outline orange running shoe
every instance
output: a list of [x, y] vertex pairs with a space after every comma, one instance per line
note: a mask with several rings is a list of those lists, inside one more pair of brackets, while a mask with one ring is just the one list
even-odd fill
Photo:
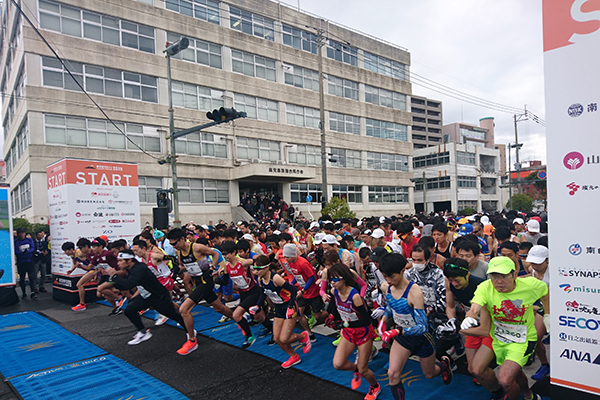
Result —
[[180, 355], [184, 356], [189, 354], [198, 348], [198, 345], [197, 340], [193, 341], [187, 340], [182, 347], [176, 352]]

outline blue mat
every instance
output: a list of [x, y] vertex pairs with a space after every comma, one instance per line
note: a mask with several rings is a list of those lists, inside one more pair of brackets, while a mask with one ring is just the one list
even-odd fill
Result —
[[26, 400], [52, 399], [61, 400], [108, 399], [112, 400], [167, 399], [187, 399], [185, 396], [163, 383], [112, 355], [107, 355], [35, 373], [20, 376], [11, 380], [12, 384], [22, 397]]
[[24, 312], [0, 315], [0, 366], [0, 372], [6, 379], [23, 374], [102, 355], [105, 351], [82, 338], [69, 332], [58, 325], [34, 312]]

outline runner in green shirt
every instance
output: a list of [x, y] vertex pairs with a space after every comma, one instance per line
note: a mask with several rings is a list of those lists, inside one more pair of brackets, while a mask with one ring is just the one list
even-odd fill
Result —
[[517, 400], [521, 392], [526, 400], [542, 398], [533, 393], [529, 390], [527, 379], [522, 370], [530, 354], [534, 351], [537, 340], [537, 334], [534, 323], [535, 319], [533, 305], [537, 300], [541, 299], [545, 309], [549, 311], [548, 296], [548, 288], [546, 284], [532, 277], [517, 278], [514, 261], [507, 257], [496, 257], [490, 261], [487, 271], [491, 279], [481, 283], [478, 287], [471, 302], [471, 307], [460, 327], [464, 330], [477, 326], [477, 318], [484, 306], [489, 312], [491, 317], [490, 334], [493, 340], [492, 344], [497, 362], [501, 366], [498, 375], [498, 380], [510, 400]]

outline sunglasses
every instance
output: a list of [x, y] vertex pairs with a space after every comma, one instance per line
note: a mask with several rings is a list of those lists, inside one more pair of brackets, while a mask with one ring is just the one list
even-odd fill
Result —
[[474, 234], [476, 234], [480, 232], [482, 230], [480, 230], [473, 231]]
[[254, 270], [263, 270], [269, 267], [269, 265], [261, 266], [253, 265], [251, 268]]
[[470, 272], [469, 269], [464, 267], [458, 266], [454, 264], [444, 264], [444, 268], [454, 269], [458, 269], [463, 270], [469, 272]]
[[518, 254], [518, 256], [522, 258], [525, 258], [529, 255], [527, 254]]
[[169, 241], [169, 242], [171, 246], [175, 246], [179, 241], [180, 240], [176, 240], [174, 241]]
[[335, 283], [340, 281], [344, 278], [338, 277], [332, 277], [328, 279], [330, 280], [328, 281]]

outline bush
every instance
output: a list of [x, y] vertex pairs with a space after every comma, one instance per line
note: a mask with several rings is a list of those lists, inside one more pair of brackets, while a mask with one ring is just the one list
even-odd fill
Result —
[[348, 203], [344, 200], [337, 197], [332, 197], [330, 201], [326, 203], [325, 207], [324, 207], [320, 213], [330, 215], [333, 221], [337, 220], [341, 218], [355, 218], [355, 213], [350, 210]]
[[464, 209], [459, 211], [458, 214], [461, 215], [469, 216], [477, 213], [477, 211], [475, 209], [468, 207]]
[[[533, 208], [533, 201], [528, 195], [524, 194], [516, 194], [512, 196], [512, 209], [514, 210], [526, 212], [531, 212]], [[510, 210], [511, 202], [510, 200], [506, 203], [506, 208]]]

